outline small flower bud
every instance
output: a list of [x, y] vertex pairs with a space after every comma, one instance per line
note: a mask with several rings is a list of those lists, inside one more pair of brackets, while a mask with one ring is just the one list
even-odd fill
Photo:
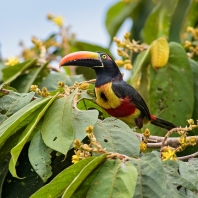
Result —
[[186, 121], [191, 125], [195, 124], [194, 123], [194, 120], [193, 119], [190, 119]]
[[93, 133], [94, 126], [91, 125], [86, 128], [86, 133]]
[[193, 146], [196, 145], [196, 139], [197, 141], [196, 137], [190, 137], [189, 140], [189, 144]]
[[116, 63], [118, 67], [120, 67], [124, 65], [124, 61], [120, 60], [115, 60], [115, 64]]
[[46, 93], [47, 92], [47, 88], [45, 87], [43, 87], [42, 90], [42, 92]]
[[148, 128], [144, 131], [143, 135], [147, 138], [150, 136], [150, 132]]
[[146, 143], [142, 142], [140, 144], [140, 150], [141, 152], [145, 151], [147, 147]]
[[85, 83], [83, 83], [78, 87], [83, 90], [87, 90], [89, 86], [89, 83], [83, 82]]
[[124, 68], [127, 70], [131, 70], [132, 68], [132, 64], [128, 63], [124, 65]]
[[126, 32], [124, 36], [125, 39], [128, 39], [130, 36], [130, 32]]

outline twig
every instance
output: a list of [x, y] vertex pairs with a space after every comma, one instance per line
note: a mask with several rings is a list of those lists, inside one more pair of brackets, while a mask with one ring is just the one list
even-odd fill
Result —
[[73, 108], [78, 111], [80, 111], [77, 106], [78, 102], [78, 96], [81, 94], [79, 93], [78, 93], [74, 96], [73, 101]]
[[[165, 138], [166, 137], [154, 136], [150, 136], [148, 139], [147, 147], [150, 148], [158, 148], [162, 147], [162, 143], [163, 141], [164, 143], [163, 142], [164, 145], [163, 146], [171, 145], [170, 146], [175, 148], [179, 146], [180, 145], [179, 138], [181, 137], [173, 137], [169, 138], [167, 137], [165, 141], [164, 140]], [[142, 134], [139, 133], [135, 133], [137, 137], [141, 140], [142, 140]], [[196, 136], [197, 139], [196, 142], [197, 146], [198, 144], [198, 136]], [[195, 137], [195, 136], [188, 136], [187, 139], [190, 139], [191, 137]], [[183, 128], [179, 128], [180, 130]], [[178, 131], [178, 128], [177, 129]]]
[[195, 152], [195, 153], [188, 155], [180, 157], [177, 157], [177, 159], [182, 160], [186, 160], [190, 158], [194, 158], [194, 157], [198, 156], [198, 152]]

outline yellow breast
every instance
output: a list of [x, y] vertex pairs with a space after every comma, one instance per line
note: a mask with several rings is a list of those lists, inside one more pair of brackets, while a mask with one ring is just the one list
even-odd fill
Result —
[[109, 83], [102, 85], [98, 87], [95, 87], [96, 99], [96, 103], [103, 108], [106, 109], [116, 108], [116, 107], [120, 106], [121, 102], [120, 100], [115, 94], [112, 89], [112, 82], [109, 82]]

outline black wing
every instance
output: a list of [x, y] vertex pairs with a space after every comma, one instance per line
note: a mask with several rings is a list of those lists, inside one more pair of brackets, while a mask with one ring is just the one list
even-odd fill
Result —
[[125, 98], [127, 95], [135, 105], [142, 113], [142, 115], [144, 115], [150, 119], [150, 113], [148, 108], [147, 105], [144, 100], [141, 96], [132, 86], [128, 84], [124, 81], [113, 81], [112, 84], [112, 88], [115, 94], [120, 98]]

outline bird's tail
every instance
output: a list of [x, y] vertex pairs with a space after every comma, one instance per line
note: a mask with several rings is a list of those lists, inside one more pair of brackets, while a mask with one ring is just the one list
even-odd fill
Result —
[[173, 124], [167, 121], [152, 115], [150, 115], [151, 117], [151, 122], [150, 120], [151, 124], [152, 124], [165, 129], [168, 130], [170, 130], [177, 127]]

